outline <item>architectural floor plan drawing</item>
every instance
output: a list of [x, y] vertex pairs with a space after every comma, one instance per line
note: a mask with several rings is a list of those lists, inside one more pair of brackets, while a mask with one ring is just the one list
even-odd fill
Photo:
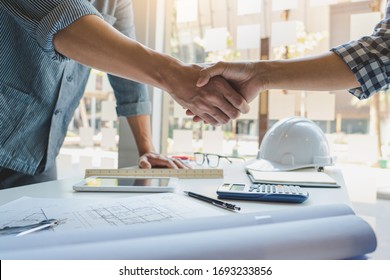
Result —
[[170, 193], [163, 194], [153, 194], [134, 196], [118, 199], [91, 200], [81, 199], [49, 199], [24, 197], [0, 207], [0, 228], [7, 226], [22, 226], [29, 224], [38, 223], [45, 219], [44, 212], [48, 218], [60, 220], [60, 224], [54, 228], [54, 231], [60, 231], [76, 229], [88, 229], [110, 227], [157, 222], [180, 220], [191, 218], [209, 217], [223, 215], [223, 211], [212, 206], [206, 205], [190, 198]]

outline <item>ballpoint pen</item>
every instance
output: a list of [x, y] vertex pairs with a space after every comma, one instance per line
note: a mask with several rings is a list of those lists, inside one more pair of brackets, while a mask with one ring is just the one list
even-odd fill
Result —
[[207, 202], [218, 207], [220, 207], [229, 210], [236, 211], [240, 211], [241, 209], [241, 208], [233, 204], [228, 203], [220, 200], [218, 200], [208, 197], [196, 193], [185, 191], [184, 192], [184, 193], [191, 197]]

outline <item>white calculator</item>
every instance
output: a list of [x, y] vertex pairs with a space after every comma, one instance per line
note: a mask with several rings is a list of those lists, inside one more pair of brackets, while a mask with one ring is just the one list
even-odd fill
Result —
[[298, 186], [292, 185], [268, 184], [258, 184], [254, 183], [250, 184], [236, 184], [225, 183], [217, 189], [218, 198], [225, 199], [251, 200], [264, 201], [284, 202], [301, 203], [308, 199], [309, 193], [305, 191]]

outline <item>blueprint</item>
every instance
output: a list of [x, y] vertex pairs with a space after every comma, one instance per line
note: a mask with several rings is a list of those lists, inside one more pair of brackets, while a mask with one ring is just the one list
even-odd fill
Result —
[[[67, 260], [72, 259], [133, 260], [212, 260], [267, 259], [271, 260], [304, 259], [361, 259], [376, 249], [377, 243], [375, 233], [369, 224], [355, 214], [348, 205], [323, 205], [281, 209], [272, 211], [263, 211], [245, 214], [233, 213], [229, 215], [198, 218], [199, 219], [182, 219], [186, 217], [208, 215], [215, 209], [211, 208], [205, 211], [204, 205], [192, 205], [193, 201], [184, 197], [151, 196], [120, 200], [86, 204], [74, 213], [81, 214], [86, 217], [91, 214], [106, 227], [97, 229], [96, 223], [90, 222], [95, 228], [58, 232], [54, 234], [48, 231], [40, 234], [26, 235], [20, 238], [10, 236], [0, 237], [0, 259], [56, 259]], [[121, 214], [124, 206], [134, 210], [139, 209], [138, 199], [142, 200], [147, 209], [141, 209], [142, 214], [152, 210], [152, 222], [137, 221], [136, 226], [119, 226], [114, 223], [123, 223]], [[164, 215], [160, 216], [154, 212], [157, 209], [164, 209]], [[91, 208], [104, 210], [100, 214], [86, 209]], [[77, 219], [68, 224], [77, 224]], [[187, 209], [193, 209], [195, 213], [190, 213]], [[67, 218], [72, 215], [65, 211]], [[125, 214], [125, 220], [130, 216]]]
[[180, 220], [192, 218], [208, 217], [224, 215], [224, 211], [215, 207], [195, 200], [188, 197], [170, 193], [152, 194], [138, 196], [134, 196], [118, 199], [91, 200], [83, 199], [51, 199], [23, 197], [0, 207], [0, 228], [8, 226], [22, 226], [30, 224], [38, 223], [45, 219], [44, 213], [50, 219], [56, 219], [60, 221], [59, 225], [52, 229], [54, 231], [61, 231], [79, 229], [88, 229], [110, 227], [115, 227], [129, 225]]

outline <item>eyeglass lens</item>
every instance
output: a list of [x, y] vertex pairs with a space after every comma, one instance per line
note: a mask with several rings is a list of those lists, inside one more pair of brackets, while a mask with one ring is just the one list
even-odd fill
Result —
[[194, 155], [195, 159], [195, 163], [199, 165], [203, 165], [205, 157], [205, 155], [201, 153], [195, 153]]
[[217, 155], [207, 154], [206, 157], [207, 157], [208, 165], [211, 167], [217, 167], [219, 164], [219, 158], [221, 158]]
[[216, 167], [220, 164], [219, 163], [220, 156], [218, 155], [211, 154], [195, 153], [194, 155], [195, 159], [195, 163], [199, 165], [203, 165], [206, 159], [208, 166], [212, 167]]

